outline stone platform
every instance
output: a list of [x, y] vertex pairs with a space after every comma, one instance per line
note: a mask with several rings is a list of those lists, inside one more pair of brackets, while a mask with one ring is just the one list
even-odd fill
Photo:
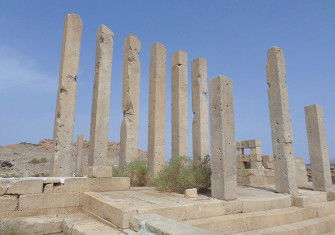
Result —
[[[335, 232], [335, 209], [334, 192], [329, 193], [313, 191], [309, 189], [300, 189], [297, 196], [275, 193], [272, 186], [261, 188], [238, 185], [237, 190], [238, 200], [226, 201], [214, 199], [204, 195], [199, 195], [195, 198], [186, 198], [183, 194], [160, 192], [148, 187], [129, 188], [129, 178], [104, 178], [96, 179], [81, 177], [83, 178], [49, 178], [9, 179], [1, 181], [3, 195], [0, 197], [2, 221], [18, 226], [33, 234], [126, 234], [130, 235], [139, 234], [188, 234], [192, 235], [227, 234], [318, 234]], [[14, 205], [7, 200], [15, 198]]]

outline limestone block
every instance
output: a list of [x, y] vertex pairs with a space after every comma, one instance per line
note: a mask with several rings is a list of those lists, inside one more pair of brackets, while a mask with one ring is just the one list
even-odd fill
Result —
[[263, 164], [262, 166], [262, 162], [253, 161], [249, 164], [251, 164], [251, 169], [264, 169]]
[[297, 183], [298, 187], [308, 187], [308, 179], [306, 167], [303, 158], [300, 158], [296, 157], [295, 160], [295, 164], [296, 170], [297, 176], [296, 174]]
[[52, 183], [48, 184], [44, 184], [43, 187], [43, 193], [53, 193], [54, 191], [54, 187]]
[[14, 195], [6, 195], [4, 196], [0, 196], [0, 213], [3, 212], [7, 212], [7, 211], [11, 212], [16, 210], [18, 206], [18, 196]]
[[262, 155], [258, 154], [250, 154], [249, 157], [250, 161], [253, 161], [262, 162]]
[[250, 154], [254, 154], [261, 155], [262, 154], [261, 147], [252, 147], [254, 148], [250, 148]]
[[249, 141], [247, 140], [245, 141], [241, 141], [240, 144], [241, 142], [241, 147], [244, 148], [249, 148]]
[[23, 179], [21, 180], [16, 180], [9, 183], [6, 194], [20, 194], [18, 195], [25, 194], [31, 194], [42, 193], [43, 187], [43, 180], [38, 179], [28, 180]]
[[92, 182], [90, 187], [90, 191], [96, 192], [115, 191], [129, 190], [130, 186], [130, 181], [129, 177], [114, 177], [110, 178], [96, 178], [92, 179]]
[[155, 43], [151, 48], [150, 69], [149, 99], [148, 117], [148, 154], [149, 178], [153, 179], [156, 174], [164, 167], [166, 151], [166, 50], [165, 46], [159, 43]]
[[208, 103], [208, 99], [207, 95], [208, 91], [207, 84], [207, 63], [206, 59], [202, 58], [197, 58], [192, 61], [192, 109], [193, 115], [192, 130], [193, 152], [193, 160], [209, 155], [209, 129], [208, 124], [209, 120]]
[[327, 192], [327, 200], [330, 201], [335, 201], [335, 189], [332, 190]]
[[237, 186], [236, 152], [235, 139], [234, 113], [233, 102], [232, 81], [222, 76], [214, 78], [210, 81], [211, 90], [210, 97], [210, 117], [211, 139], [211, 150], [212, 154], [211, 163], [212, 174], [211, 179], [211, 183], [212, 197], [225, 200], [236, 200], [237, 194], [236, 190]]
[[75, 207], [79, 206], [79, 193], [69, 192], [71, 193], [53, 193], [39, 194], [35, 194], [21, 195], [19, 198], [19, 210], [30, 210], [34, 209], [55, 208], [71, 207]]
[[63, 37], [62, 49], [59, 76], [59, 82], [56, 109], [53, 138], [54, 142], [54, 155], [51, 161], [50, 168], [51, 166], [51, 175], [56, 176], [71, 176], [73, 168], [71, 170], [72, 160], [72, 143], [74, 123], [76, 100], [77, 78], [79, 67], [80, 50], [82, 31], [82, 21], [79, 15], [74, 14], [70, 14], [65, 18]]
[[252, 148], [261, 147], [261, 141], [253, 139], [254, 140], [248, 140], [248, 148]]
[[293, 205], [299, 207], [306, 207], [316, 203], [326, 202], [327, 200], [327, 193], [325, 192], [313, 192], [313, 194], [309, 195], [297, 195], [293, 197]]
[[274, 169], [274, 162], [264, 162], [263, 160], [263, 164], [264, 168], [269, 169]]
[[130, 35], [125, 39], [124, 46], [123, 69], [122, 92], [122, 102], [123, 120], [121, 125], [120, 138], [119, 165], [130, 162], [138, 157], [138, 125], [139, 117], [140, 95], [140, 58], [139, 54], [141, 49], [141, 43], [138, 38], [134, 35]]
[[186, 189], [185, 192], [185, 197], [188, 198], [197, 198], [198, 194], [197, 193], [197, 189], [195, 188], [191, 188], [193, 189]]
[[268, 61], [266, 67], [268, 88], [268, 92], [272, 141], [273, 154], [276, 160], [275, 163], [275, 186], [277, 192], [284, 193], [297, 194], [296, 176], [295, 169], [293, 149], [292, 145], [293, 139], [290, 113], [289, 108], [289, 103], [288, 90], [286, 84], [286, 74], [285, 63], [282, 49], [277, 47], [273, 47], [268, 50]]
[[172, 115], [171, 122], [172, 131], [171, 136], [171, 156], [172, 158], [180, 156], [188, 156], [188, 89], [187, 68], [188, 64], [187, 53], [183, 51], [176, 51], [172, 56], [172, 94], [171, 111]]
[[5, 194], [7, 190], [7, 183], [6, 185], [5, 181], [0, 181], [0, 196]]
[[91, 177], [99, 178], [100, 177], [112, 177], [112, 173], [113, 167], [111, 166], [96, 165], [94, 166], [88, 166], [88, 175]]
[[[89, 172], [89, 177], [110, 177], [111, 172], [104, 170], [100, 172], [100, 168], [95, 168], [100, 165], [105, 166], [108, 161], [108, 145], [109, 116], [110, 106], [111, 80], [112, 66], [112, 56], [113, 50], [114, 34], [110, 29], [103, 25], [97, 30], [96, 43], [96, 57], [95, 68], [94, 83], [90, 130], [90, 138], [88, 162], [88, 167], [93, 167]], [[102, 174], [106, 173], [106, 175]]]
[[286, 195], [279, 198], [260, 198], [256, 200], [254, 199], [244, 199], [242, 203], [243, 205], [243, 213], [247, 213], [250, 212], [267, 210], [285, 208], [290, 207], [292, 206], [291, 197], [290, 195]]
[[312, 174], [313, 190], [326, 191], [331, 188], [332, 182], [330, 168], [329, 156], [328, 147], [324, 122], [324, 116], [322, 107], [318, 105], [313, 105], [305, 107], [306, 130], [307, 129], [308, 142]]

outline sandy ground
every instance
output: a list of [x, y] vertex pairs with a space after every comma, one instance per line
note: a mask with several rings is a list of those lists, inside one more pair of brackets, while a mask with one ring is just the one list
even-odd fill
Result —
[[[53, 150], [52, 151], [53, 145], [52, 140], [44, 140], [37, 144], [26, 143], [22, 143], [4, 146], [0, 146], [0, 176], [12, 176], [16, 177], [18, 176], [22, 177], [31, 176], [42, 173], [47, 174], [49, 173], [50, 159], [51, 159]], [[112, 165], [118, 165], [119, 158], [118, 154], [119, 150], [119, 143], [110, 142], [108, 148], [108, 162], [105, 164]], [[88, 156], [88, 143], [87, 141], [84, 142], [83, 157], [84, 162], [87, 162]], [[33, 159], [40, 159], [44, 158], [48, 161], [36, 164], [28, 163]], [[73, 153], [72, 158], [75, 160], [71, 161], [75, 164], [76, 148], [76, 142], [73, 145]], [[139, 150], [139, 156], [143, 158], [147, 158], [147, 152]], [[11, 164], [11, 167], [7, 166]]]

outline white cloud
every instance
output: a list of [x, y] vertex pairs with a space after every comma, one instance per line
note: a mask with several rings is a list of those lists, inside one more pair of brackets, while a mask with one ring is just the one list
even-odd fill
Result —
[[8, 91], [11, 89], [27, 90], [35, 92], [37, 91], [42, 92], [49, 92], [57, 88], [56, 80], [44, 72], [41, 71], [38, 64], [35, 59], [30, 56], [23, 55], [23, 54], [16, 51], [12, 48], [0, 45], [0, 92]]

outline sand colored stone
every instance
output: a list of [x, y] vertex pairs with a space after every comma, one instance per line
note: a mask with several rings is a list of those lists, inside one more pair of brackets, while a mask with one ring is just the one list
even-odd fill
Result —
[[172, 108], [172, 125], [171, 144], [172, 142], [171, 156], [172, 158], [180, 156], [188, 156], [188, 91], [187, 68], [188, 64], [187, 53], [183, 51], [176, 51], [172, 56], [172, 100], [171, 104]]
[[148, 156], [149, 174], [149, 178], [152, 178], [162, 169], [165, 162], [166, 150], [166, 50], [165, 46], [159, 43], [155, 43], [151, 48], [150, 71], [149, 99], [149, 110], [148, 117], [149, 115], [148, 126]]
[[98, 30], [96, 40], [96, 60], [94, 81], [94, 85], [91, 117], [90, 138], [88, 162], [89, 169], [88, 173], [90, 177], [112, 177], [112, 166], [106, 166], [108, 149], [107, 150], [109, 123], [111, 79], [112, 65], [112, 58], [114, 33], [103, 24]]
[[325, 129], [324, 118], [323, 110], [321, 106], [313, 104], [315, 105], [305, 106], [305, 114], [308, 142], [312, 175], [313, 189], [320, 191], [325, 191], [329, 190], [332, 185], [328, 148]]
[[209, 115], [208, 111], [207, 84], [207, 63], [206, 59], [202, 58], [197, 58], [192, 61], [192, 111], [194, 115], [192, 125], [193, 156], [194, 160], [198, 159], [207, 155], [209, 155]]
[[211, 167], [212, 171], [211, 186], [212, 197], [224, 200], [234, 200], [237, 196], [236, 192], [237, 184], [237, 171], [235, 135], [234, 116], [232, 81], [222, 75], [218, 77], [214, 78], [210, 81], [210, 113], [211, 147]]
[[123, 76], [122, 87], [122, 102], [123, 120], [121, 125], [120, 138], [119, 165], [130, 162], [138, 157], [138, 128], [139, 114], [140, 92], [140, 59], [139, 55], [141, 47], [141, 44], [138, 38], [134, 35], [130, 35], [125, 39], [124, 46]]
[[54, 142], [54, 155], [51, 161], [50, 170], [52, 176], [71, 176], [72, 171], [71, 167], [72, 157], [72, 143], [74, 124], [76, 99], [77, 77], [79, 66], [80, 51], [82, 31], [82, 22], [80, 16], [75, 14], [69, 14], [65, 19], [63, 37], [62, 49], [59, 76], [59, 82], [55, 118], [53, 138]]
[[289, 193], [294, 194], [297, 192], [297, 188], [295, 172], [295, 164], [292, 144], [293, 140], [291, 121], [289, 106], [288, 90], [286, 84], [286, 73], [284, 56], [281, 48], [273, 47], [268, 50], [268, 61], [266, 66], [268, 89], [269, 104], [272, 141], [273, 154], [275, 159], [275, 180], [276, 190], [281, 193]]
[[77, 138], [77, 143], [76, 162], [76, 166], [75, 175], [78, 176], [82, 176], [83, 174], [82, 170], [83, 168], [83, 150], [83, 145], [84, 137], [81, 133]]

